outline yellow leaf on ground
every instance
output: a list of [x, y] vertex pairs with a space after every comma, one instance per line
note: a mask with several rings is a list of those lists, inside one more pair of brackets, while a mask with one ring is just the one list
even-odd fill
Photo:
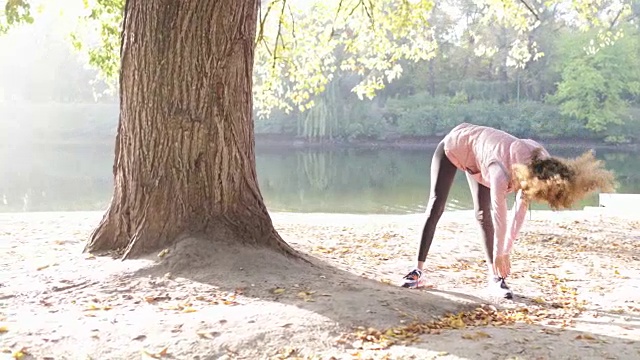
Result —
[[24, 346], [23, 348], [14, 352], [13, 351], [12, 357], [15, 359], [20, 359], [24, 357], [29, 354], [26, 348]]
[[274, 295], [275, 294], [281, 294], [285, 292], [285, 289], [283, 288], [277, 288], [272, 291]]
[[458, 329], [463, 328], [466, 326], [463, 320], [459, 318], [454, 318], [450, 320], [450, 326], [455, 329]]
[[198, 331], [197, 334], [199, 336], [206, 339], [212, 339], [220, 335], [220, 333], [219, 332], [211, 331]]
[[461, 336], [464, 339], [472, 340], [476, 340], [485, 338], [489, 338], [491, 337], [488, 333], [480, 331], [478, 331], [474, 333], [466, 333]]
[[182, 312], [186, 313], [190, 313], [198, 311], [192, 307], [185, 307], [182, 311]]
[[597, 339], [593, 336], [589, 334], [581, 334], [577, 336], [576, 335], [575, 339], [582, 340], [595, 340]]
[[6, 326], [0, 326], [0, 333], [4, 333], [8, 332], [8, 327]]
[[160, 351], [156, 353], [152, 353], [146, 350], [142, 350], [142, 353], [143, 357], [148, 357], [152, 358], [157, 359], [167, 356], [168, 351], [168, 347], [165, 347]]

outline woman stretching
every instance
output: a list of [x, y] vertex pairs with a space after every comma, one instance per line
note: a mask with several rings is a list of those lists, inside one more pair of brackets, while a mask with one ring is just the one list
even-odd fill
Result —
[[[602, 162], [594, 158], [592, 153], [588, 152], [577, 158], [568, 160], [553, 157], [538, 143], [529, 139], [519, 139], [505, 132], [493, 128], [463, 123], [451, 130], [437, 146], [431, 164], [431, 185], [426, 219], [418, 252], [417, 267], [404, 277], [406, 281], [402, 287], [416, 288], [422, 285], [424, 264], [432, 242], [436, 226], [445, 209], [445, 205], [457, 169], [465, 171], [473, 199], [475, 216], [480, 226], [486, 252], [489, 285], [501, 296], [510, 299], [514, 295], [505, 282], [505, 278], [510, 274], [510, 254], [513, 244], [524, 221], [529, 201], [545, 201], [554, 210], [571, 207], [573, 203], [596, 189], [607, 192], [613, 190], [613, 174], [604, 168]], [[509, 224], [507, 224], [507, 193], [516, 192], [516, 199]]]

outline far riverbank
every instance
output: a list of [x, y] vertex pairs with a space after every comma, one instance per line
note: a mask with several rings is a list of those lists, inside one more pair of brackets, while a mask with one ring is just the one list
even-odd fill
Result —
[[[353, 148], [358, 149], [386, 149], [409, 150], [434, 149], [443, 136], [411, 137], [398, 137], [386, 139], [377, 139], [323, 140], [319, 141], [275, 134], [255, 134], [256, 149], [320, 149], [324, 150]], [[573, 149], [583, 149], [606, 150], [624, 152], [640, 152], [640, 143], [612, 144], [594, 140], [575, 138], [538, 138], [534, 136], [532, 138], [547, 147], [560, 150]], [[63, 147], [86, 146], [98, 147], [109, 146], [113, 147], [115, 143], [115, 134], [111, 136], [56, 138], [33, 138], [19, 144], [9, 144], [8, 147], [19, 148], [26, 146], [59, 146]], [[0, 147], [7, 147], [7, 143]]]

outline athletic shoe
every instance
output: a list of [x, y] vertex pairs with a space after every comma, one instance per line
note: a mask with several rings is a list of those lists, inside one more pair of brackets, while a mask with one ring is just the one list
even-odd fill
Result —
[[409, 288], [417, 288], [421, 286], [424, 279], [423, 276], [423, 272], [420, 270], [416, 268], [402, 278], [406, 280], [402, 287]]
[[513, 299], [513, 293], [506, 283], [504, 278], [500, 277], [492, 277], [489, 281], [489, 287], [495, 295], [508, 299]]

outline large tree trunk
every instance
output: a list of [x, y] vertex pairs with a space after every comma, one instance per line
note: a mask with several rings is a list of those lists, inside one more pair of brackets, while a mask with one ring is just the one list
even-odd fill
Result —
[[254, 56], [254, 46], [259, 0], [214, 1], [202, 0], [126, 0], [121, 55], [120, 96], [120, 118], [116, 140], [114, 172], [115, 188], [111, 204], [98, 227], [92, 234], [84, 251], [121, 251], [124, 258], [145, 254], [169, 245], [182, 235], [208, 236], [272, 247], [291, 254], [295, 253], [275, 231], [258, 187], [255, 163], [252, 111], [252, 76]]

